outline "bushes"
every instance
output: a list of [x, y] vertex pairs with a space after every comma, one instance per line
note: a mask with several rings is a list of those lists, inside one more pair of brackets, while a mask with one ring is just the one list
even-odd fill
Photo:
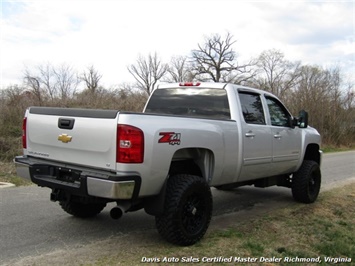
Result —
[[22, 134], [22, 123], [24, 114], [26, 109], [31, 106], [38, 106], [40, 105], [52, 107], [94, 108], [97, 109], [113, 109], [138, 112], [142, 110], [147, 99], [147, 95], [143, 92], [132, 90], [128, 88], [119, 88], [112, 90], [107, 90], [103, 88], [99, 88], [94, 92], [85, 90], [64, 101], [60, 98], [54, 98], [48, 97], [43, 93], [40, 100], [32, 92], [18, 86], [11, 86], [4, 90], [0, 90], [0, 161], [11, 161], [17, 155], [22, 154], [21, 138]]
[[10, 161], [16, 156], [21, 154], [22, 153], [21, 142], [21, 138], [9, 137], [0, 137], [0, 161]]
[[[147, 93], [137, 90], [126, 84], [120, 86], [109, 90], [98, 86], [94, 91], [88, 89], [64, 99], [60, 96], [56, 97], [51, 96], [44, 90], [41, 91], [41, 97], [31, 90], [17, 86], [10, 86], [4, 90], [0, 90], [0, 161], [7, 161], [11, 160], [22, 151], [21, 145], [22, 125], [23, 116], [27, 107], [31, 106], [68, 107], [79, 108], [112, 109], [138, 112], [142, 111], [147, 99]], [[345, 91], [336, 90], [337, 94], [336, 100], [328, 95], [330, 93], [320, 93], [322, 86], [318, 84], [311, 90], [306, 90], [301, 88], [301, 82], [289, 96], [285, 95], [283, 100], [293, 113], [304, 108], [310, 113], [310, 124], [318, 129], [322, 136], [323, 144], [327, 146], [353, 148], [355, 144], [355, 122], [354, 118], [355, 110], [354, 105], [355, 97], [352, 91], [352, 87]], [[321, 100], [312, 98], [314, 93], [325, 96]]]

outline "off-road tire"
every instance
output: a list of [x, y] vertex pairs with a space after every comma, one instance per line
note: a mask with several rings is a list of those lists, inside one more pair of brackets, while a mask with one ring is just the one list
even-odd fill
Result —
[[180, 175], [171, 176], [168, 181], [164, 210], [163, 214], [155, 217], [157, 230], [164, 239], [171, 243], [183, 246], [188, 246], [197, 242], [203, 237], [207, 230], [212, 216], [212, 194], [210, 188], [206, 182], [202, 177], [186, 174], [178, 174]]
[[106, 206], [106, 203], [85, 203], [75, 202], [70, 200], [68, 201], [60, 201], [59, 203], [63, 210], [69, 214], [79, 218], [89, 218], [97, 216]]
[[300, 168], [297, 172], [293, 174], [292, 181], [292, 194], [294, 199], [299, 202], [306, 203], [313, 203], [317, 198], [320, 190], [321, 184], [321, 173], [319, 165], [314, 161], [304, 160]]

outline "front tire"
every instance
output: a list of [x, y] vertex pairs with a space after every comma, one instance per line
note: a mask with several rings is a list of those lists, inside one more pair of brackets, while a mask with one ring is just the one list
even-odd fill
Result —
[[313, 203], [317, 198], [320, 190], [321, 184], [321, 173], [319, 165], [314, 161], [305, 160], [302, 164], [300, 168], [297, 172], [293, 174], [292, 181], [292, 194], [295, 200], [299, 202], [306, 203]]
[[181, 174], [170, 177], [167, 187], [164, 210], [163, 214], [155, 217], [157, 230], [162, 237], [171, 243], [183, 246], [188, 246], [196, 243], [203, 237], [207, 230], [212, 216], [212, 194], [210, 188], [202, 177], [185, 174]]

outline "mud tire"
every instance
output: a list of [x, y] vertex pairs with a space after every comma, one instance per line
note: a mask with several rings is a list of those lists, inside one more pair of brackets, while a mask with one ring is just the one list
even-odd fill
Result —
[[163, 215], [155, 216], [156, 226], [161, 236], [166, 240], [171, 243], [183, 246], [193, 245], [203, 237], [207, 230], [211, 219], [213, 206], [212, 199], [212, 194], [209, 186], [202, 177], [186, 174], [180, 174], [169, 177]]
[[299, 202], [306, 203], [313, 203], [317, 198], [320, 190], [321, 184], [321, 173], [319, 165], [314, 161], [305, 160], [302, 164], [300, 168], [297, 172], [293, 174], [292, 181], [292, 194], [294, 199]]

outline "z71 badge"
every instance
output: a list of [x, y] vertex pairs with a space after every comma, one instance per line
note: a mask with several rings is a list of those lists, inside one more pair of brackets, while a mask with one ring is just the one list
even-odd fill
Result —
[[169, 143], [169, 145], [176, 145], [174, 144], [180, 145], [181, 141], [181, 133], [169, 132], [160, 132], [159, 135], [161, 136], [158, 142], [159, 143]]

